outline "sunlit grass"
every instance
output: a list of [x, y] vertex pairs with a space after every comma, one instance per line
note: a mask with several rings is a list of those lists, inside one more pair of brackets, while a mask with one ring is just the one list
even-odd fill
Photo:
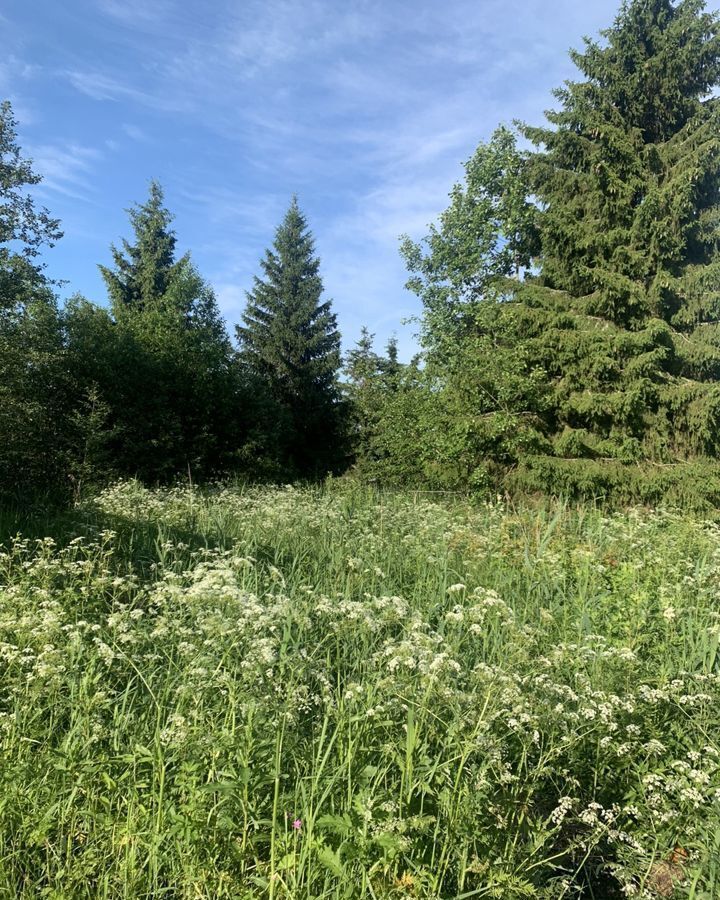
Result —
[[0, 896], [69, 898], [618, 897], [627, 895], [710, 898], [718, 896], [720, 687], [717, 672], [720, 580], [720, 529], [711, 522], [671, 513], [639, 511], [611, 516], [554, 505], [528, 509], [374, 492], [343, 483], [322, 489], [235, 489], [148, 491], [135, 484], [118, 485], [78, 509], [52, 541], [17, 538], [0, 554]]

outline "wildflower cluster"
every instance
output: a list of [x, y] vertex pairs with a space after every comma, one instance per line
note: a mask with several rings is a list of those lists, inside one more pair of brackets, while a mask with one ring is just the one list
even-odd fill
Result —
[[378, 495], [340, 484], [325, 490], [216, 488], [150, 491], [133, 483], [114, 486], [78, 510], [76, 539], [12, 540], [0, 550], [0, 745], [2, 749], [0, 893], [14, 896], [318, 897], [458, 897], [657, 896], [657, 873], [662, 870], [679, 897], [691, 888], [713, 897], [715, 823], [720, 813], [720, 750], [716, 743], [720, 682], [716, 661], [719, 638], [720, 530], [715, 524], [663, 512], [605, 516], [558, 509], [513, 511], [502, 506], [418, 502], [414, 497]]

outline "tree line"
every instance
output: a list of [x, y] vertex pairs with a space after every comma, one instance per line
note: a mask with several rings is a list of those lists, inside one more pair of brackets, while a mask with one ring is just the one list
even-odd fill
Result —
[[612, 26], [571, 56], [580, 75], [555, 91], [556, 104], [543, 127], [500, 127], [466, 164], [464, 180], [452, 188], [448, 207], [419, 244], [405, 237], [401, 249], [410, 274], [408, 287], [422, 299], [421, 352], [411, 363], [400, 363], [394, 340], [379, 354], [368, 331], [342, 361], [336, 316], [323, 294], [320, 265], [306, 219], [294, 199], [247, 297], [247, 308], [231, 340], [211, 289], [187, 255], [177, 258], [172, 221], [158, 183], [129, 215], [133, 236], [112, 252], [112, 266], [101, 267], [110, 303], [102, 307], [76, 296], [61, 307], [37, 257], [42, 247], [60, 239], [60, 224], [34, 205], [27, 191], [39, 178], [22, 156], [9, 103], [0, 112], [0, 491], [80, 491], [83, 484], [131, 474], [153, 482], [183, 475], [200, 479], [236, 472], [253, 479], [317, 478], [349, 470], [386, 484], [421, 484], [435, 489], [516, 490], [632, 500], [720, 501], [720, 99], [720, 21], [700, 0], [632, 0], [623, 4]]
[[[579, 75], [555, 91], [556, 108], [546, 113], [547, 125], [500, 127], [466, 164], [464, 180], [452, 188], [449, 205], [423, 242], [405, 239], [401, 248], [411, 275], [407, 286], [423, 300], [422, 361], [404, 367], [388, 381], [382, 359], [361, 394], [368, 435], [358, 466], [383, 477], [443, 489], [501, 490], [627, 501], [720, 504], [720, 96], [720, 22], [701, 0], [627, 0], [611, 26], [571, 55]], [[372, 354], [361, 350], [362, 370], [373, 367]]]
[[347, 404], [339, 391], [340, 337], [330, 302], [321, 300], [323, 288], [311, 233], [297, 202], [293, 200], [262, 263], [263, 278], [256, 276], [242, 324], [236, 327], [237, 346], [232, 343], [212, 289], [197, 270], [189, 254], [178, 257], [172, 221], [159, 183], [152, 181], [147, 200], [129, 210], [132, 237], [111, 248], [112, 265], [99, 267], [107, 289], [108, 305], [98, 305], [76, 294], [61, 306], [38, 258], [41, 248], [62, 238], [59, 223], [35, 205], [25, 189], [41, 180], [21, 154], [10, 103], [0, 106], [0, 147], [3, 159], [0, 318], [0, 489], [6, 495], [79, 493], [85, 485], [133, 475], [151, 483], [181, 477], [204, 479], [235, 473], [254, 479], [316, 478], [345, 469], [348, 461]]

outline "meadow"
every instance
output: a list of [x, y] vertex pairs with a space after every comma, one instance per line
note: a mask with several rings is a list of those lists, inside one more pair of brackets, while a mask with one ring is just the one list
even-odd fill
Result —
[[0, 892], [2, 898], [271, 898], [560, 898], [670, 897], [706, 900], [720, 896], [720, 605], [720, 525], [700, 516], [642, 509], [613, 513], [552, 503], [525, 506], [412, 493], [384, 493], [341, 481], [318, 488], [179, 487], [159, 491], [123, 482], [82, 503], [62, 520], [38, 522], [0, 544]]

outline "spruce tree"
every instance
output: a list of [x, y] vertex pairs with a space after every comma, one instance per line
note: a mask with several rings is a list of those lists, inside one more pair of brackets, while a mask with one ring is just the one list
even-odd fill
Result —
[[135, 239], [134, 244], [122, 239], [122, 251], [111, 244], [111, 251], [115, 265], [114, 270], [100, 264], [99, 268], [106, 284], [113, 311], [118, 316], [126, 308], [139, 309], [156, 302], [165, 295], [177, 274], [187, 262], [187, 256], [175, 261], [176, 236], [171, 227], [173, 217], [164, 205], [164, 193], [160, 184], [154, 180], [150, 182], [149, 196], [145, 203], [132, 207], [128, 212]]
[[349, 400], [351, 424], [351, 434], [355, 474], [386, 484], [402, 484], [420, 479], [426, 484], [436, 484], [431, 471], [434, 446], [428, 434], [438, 422], [439, 405], [437, 396], [425, 389], [424, 372], [420, 370], [417, 356], [409, 365], [399, 362], [397, 340], [393, 335], [387, 342], [383, 356], [373, 350], [374, 336], [364, 327], [358, 342], [348, 354], [345, 367], [346, 379], [345, 390]]
[[[554, 92], [560, 107], [547, 113], [548, 126], [521, 128], [538, 149], [525, 157], [516, 173], [537, 210], [522, 223], [526, 249], [533, 247], [531, 265], [517, 273], [495, 265], [513, 232], [513, 217], [494, 201], [461, 242], [443, 241], [427, 260], [412, 258], [427, 297], [444, 299], [433, 279], [448, 289], [451, 329], [431, 307], [430, 329], [456, 341], [447, 367], [438, 366], [443, 388], [467, 389], [463, 408], [470, 413], [474, 395], [482, 433], [500, 436], [494, 446], [484, 438], [476, 447], [510, 473], [510, 481], [526, 488], [658, 499], [672, 483], [700, 470], [720, 453], [720, 106], [713, 92], [720, 81], [720, 24], [700, 0], [632, 0], [623, 5], [612, 27], [571, 55], [582, 76]], [[455, 270], [473, 236], [480, 241], [480, 258], [469, 266], [480, 277], [459, 305], [451, 306]], [[518, 195], [510, 168], [499, 182], [484, 181], [495, 200]], [[454, 238], [452, 229], [442, 228], [442, 237]], [[512, 427], [502, 432], [502, 417]]]
[[[116, 268], [100, 267], [106, 282], [111, 303], [111, 314], [93, 309], [81, 301], [69, 306], [68, 321], [71, 357], [79, 380], [109, 409], [108, 426], [113, 436], [115, 461], [119, 471], [152, 480], [190, 471], [194, 477], [228, 470], [242, 437], [242, 394], [232, 362], [232, 348], [212, 289], [202, 278], [187, 254], [175, 260], [176, 236], [171, 229], [172, 215], [164, 206], [161, 185], [152, 182], [148, 202], [129, 211], [135, 242], [123, 241], [124, 253], [112, 248]], [[102, 355], [87, 353], [93, 343], [103, 347]]]
[[[355, 346], [347, 355], [345, 365], [346, 383], [345, 390], [350, 404], [351, 426], [351, 439], [356, 468], [360, 473], [371, 474], [375, 463], [375, 441], [384, 406], [383, 385], [383, 371], [386, 361], [374, 351], [374, 335], [363, 325], [360, 337]], [[393, 366], [399, 366], [396, 357], [396, 349], [393, 344], [394, 357]]]
[[536, 365], [542, 366], [554, 390], [545, 426], [557, 463], [529, 464], [545, 478], [570, 484], [602, 469], [581, 460], [674, 464], [700, 457], [717, 457], [720, 450], [720, 334], [720, 105], [711, 92], [720, 82], [720, 24], [716, 15], [705, 12], [702, 0], [635, 0], [623, 6], [613, 26], [603, 33], [604, 43], [587, 40], [584, 52], [571, 54], [585, 79], [569, 83], [555, 93], [561, 109], [546, 114], [551, 127], [523, 129], [540, 150], [530, 158], [531, 189], [542, 205], [540, 276], [517, 293], [528, 312], [530, 344]]
[[267, 250], [261, 262], [264, 278], [255, 277], [253, 289], [247, 294], [247, 308], [236, 331], [243, 365], [263, 380], [284, 424], [279, 451], [288, 476], [295, 474], [305, 477], [320, 476], [339, 467], [344, 459], [343, 412], [338, 386], [338, 372], [340, 365], [340, 336], [330, 301], [322, 301], [323, 286], [319, 272], [320, 260], [315, 254], [314, 240], [295, 197], [276, 233], [272, 249]]

